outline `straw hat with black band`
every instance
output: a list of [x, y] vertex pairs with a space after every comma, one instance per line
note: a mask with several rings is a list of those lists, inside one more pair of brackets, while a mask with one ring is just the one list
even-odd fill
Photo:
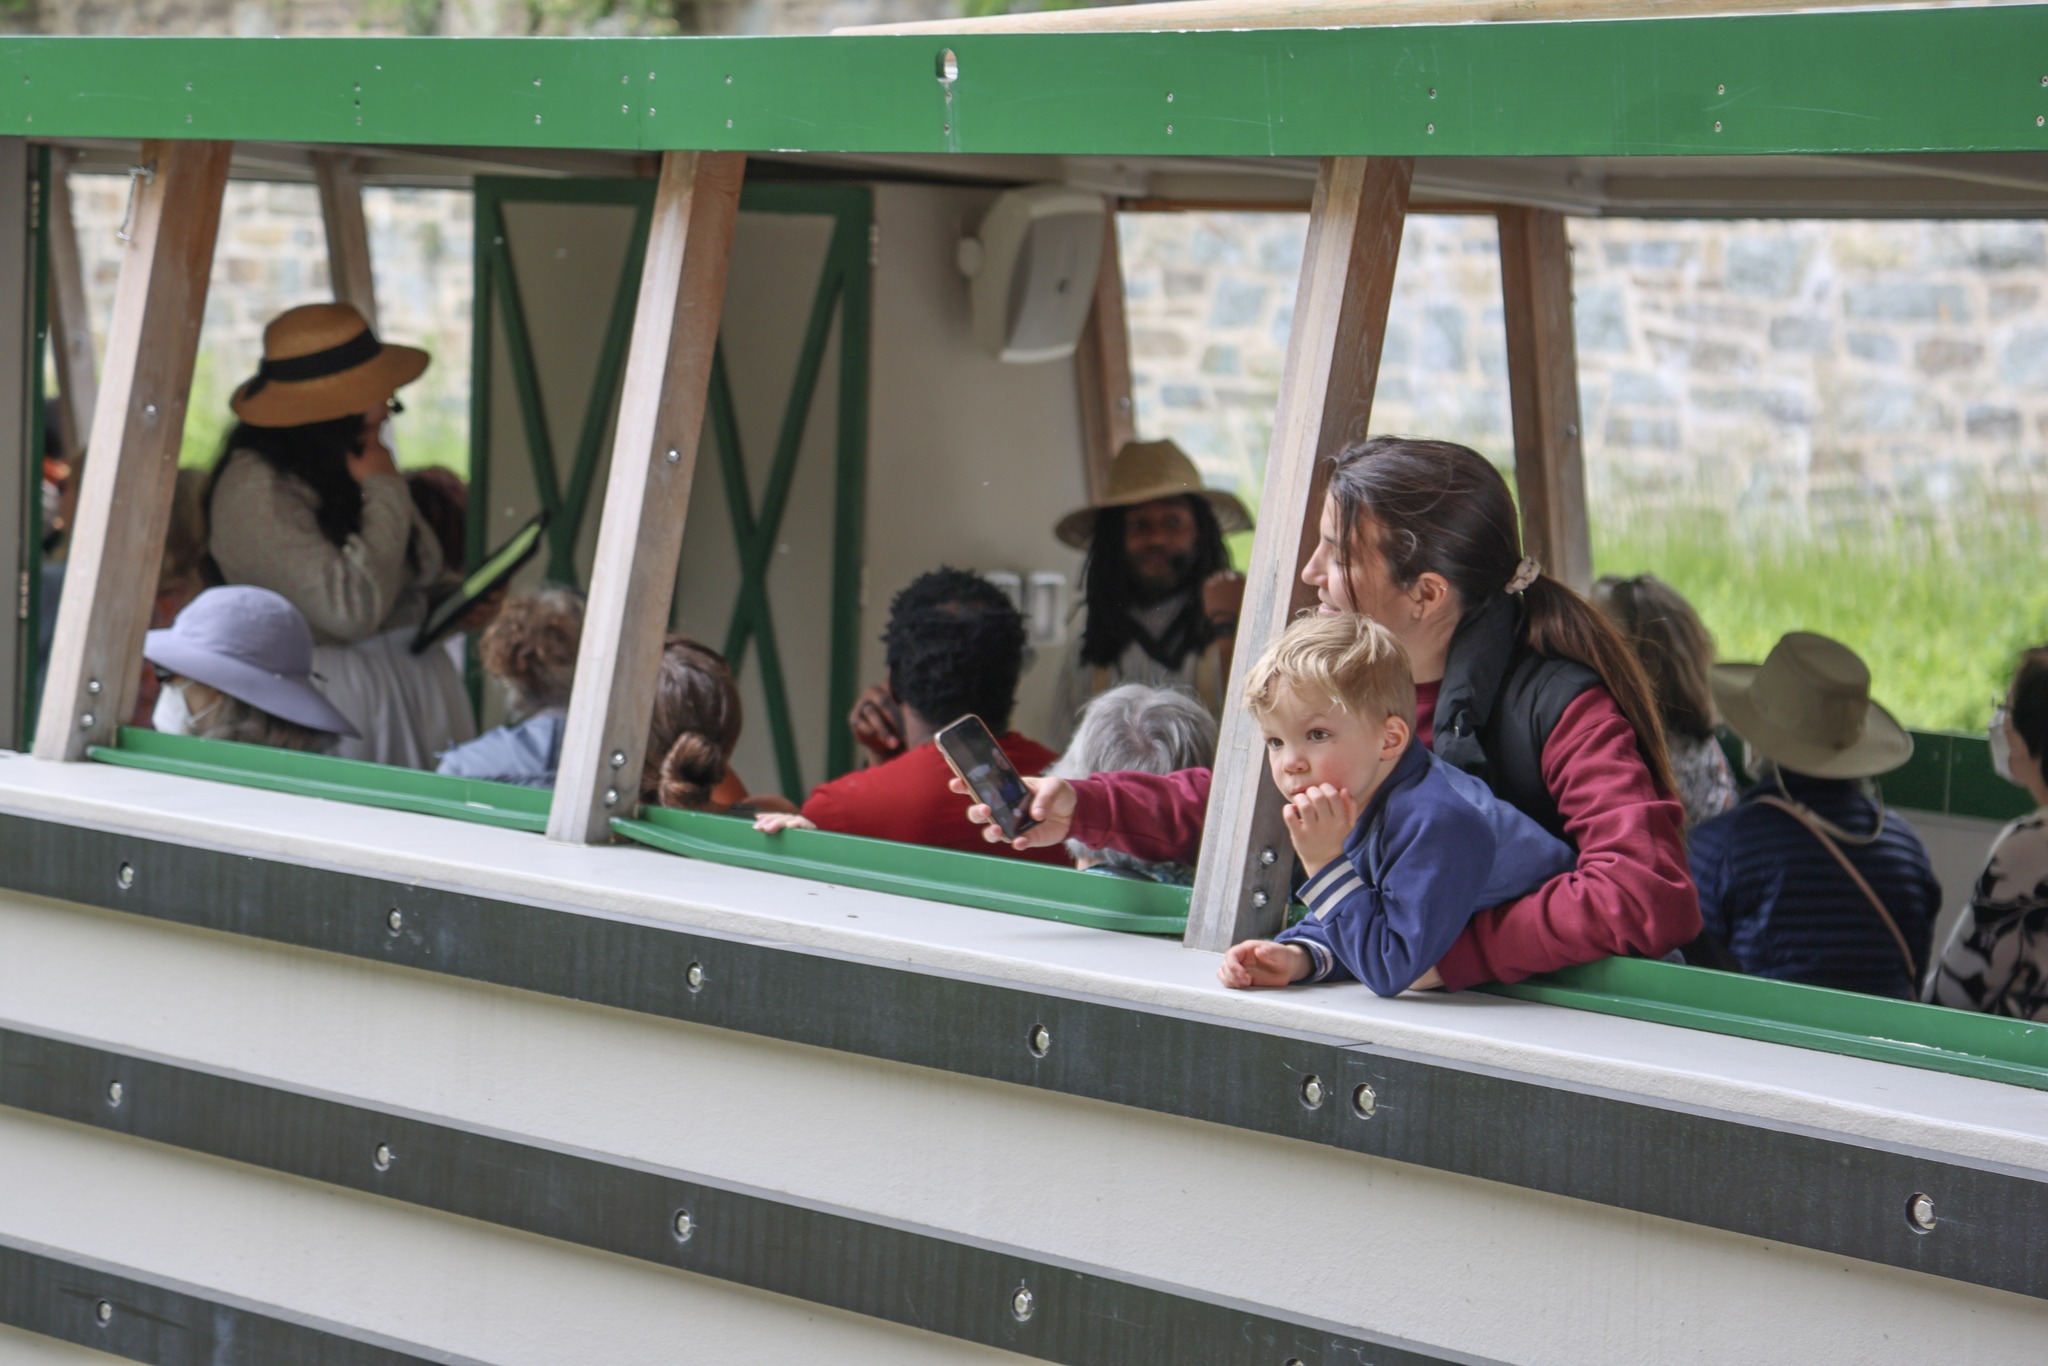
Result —
[[1913, 756], [1911, 735], [1870, 696], [1870, 674], [1865, 664], [1851, 649], [1830, 638], [1810, 632], [1789, 632], [1778, 641], [1763, 664], [1725, 664], [1714, 666], [1710, 682], [1716, 706], [1725, 722], [1758, 752], [1789, 772], [1825, 779], [1852, 779], [1877, 776], [1900, 767]]
[[256, 375], [236, 389], [230, 404], [239, 419], [254, 426], [278, 428], [302, 426], [369, 412], [391, 399], [397, 389], [419, 377], [431, 362], [428, 353], [417, 348], [381, 342], [355, 307], [341, 303], [302, 305], [280, 315], [265, 328], [263, 358]]
[[1250, 530], [1254, 521], [1242, 503], [1230, 492], [1204, 487], [1192, 459], [1171, 440], [1145, 442], [1129, 441], [1118, 451], [1111, 465], [1105, 494], [1100, 501], [1066, 514], [1056, 523], [1055, 533], [1062, 542], [1077, 549], [1086, 549], [1092, 539], [1097, 514], [1104, 509], [1134, 506], [1159, 499], [1188, 495], [1200, 496], [1211, 506], [1223, 533]]

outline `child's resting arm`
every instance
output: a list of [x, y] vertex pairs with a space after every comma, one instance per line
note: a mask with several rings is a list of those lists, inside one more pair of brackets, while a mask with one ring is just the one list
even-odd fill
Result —
[[1300, 896], [1311, 912], [1301, 923], [1281, 933], [1277, 939], [1306, 948], [1315, 964], [1309, 981], [1355, 976], [1382, 997], [1399, 995], [1435, 963], [1456, 939], [1477, 907], [1494, 862], [1495, 837], [1484, 817], [1460, 800], [1424, 806], [1395, 803], [1386, 810], [1384, 837], [1387, 856], [1378, 888], [1368, 884], [1362, 865], [1348, 857], [1333, 861], [1303, 887]]

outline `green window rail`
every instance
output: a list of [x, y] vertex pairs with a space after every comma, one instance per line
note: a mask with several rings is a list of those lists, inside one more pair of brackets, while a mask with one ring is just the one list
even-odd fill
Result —
[[[1519, 982], [1481, 988], [1495, 995], [2048, 1090], [2048, 1025], [1668, 963], [1614, 958]], [[1189, 894], [1186, 888], [1090, 875], [1019, 860], [803, 830], [764, 836], [733, 817], [655, 808], [612, 824], [617, 834], [642, 845], [715, 863], [1104, 930], [1179, 937], [1185, 930]], [[324, 756], [123, 728], [117, 747], [94, 747], [92, 759], [121, 766], [538, 832], [546, 825], [549, 792], [438, 775]]]
[[514, 785], [455, 777], [328, 756], [213, 739], [166, 735], [147, 729], [123, 727], [115, 747], [91, 746], [89, 757], [103, 763], [300, 795], [451, 818], [536, 833], [545, 831], [551, 792]]
[[1498, 995], [2048, 1090], [2048, 1024], [1656, 961], [1612, 958], [1525, 981], [1481, 988]]
[[[1912, 731], [1914, 753], [1906, 764], [1879, 779], [1880, 794], [1888, 805], [1906, 810], [2005, 822], [2034, 810], [2030, 796], [2021, 788], [1998, 777], [1992, 769], [1987, 738], [1981, 733]], [[1739, 782], [1746, 786], [1750, 780], [1743, 768], [1742, 741], [1724, 725], [1715, 734]]]
[[612, 829], [628, 839], [672, 853], [726, 865], [804, 877], [823, 882], [1107, 930], [1177, 936], [1185, 931], [1189, 898], [1187, 888], [1089, 874], [1008, 857], [969, 853], [817, 831], [790, 830], [769, 836], [755, 831], [749, 821], [721, 815], [650, 808], [638, 819], [615, 818]]

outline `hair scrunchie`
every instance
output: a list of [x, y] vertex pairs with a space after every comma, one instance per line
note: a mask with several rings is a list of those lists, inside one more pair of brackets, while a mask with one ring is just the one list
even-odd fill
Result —
[[1536, 559], [1526, 557], [1520, 560], [1504, 591], [1511, 594], [1519, 594], [1526, 590], [1542, 573], [1541, 565]]

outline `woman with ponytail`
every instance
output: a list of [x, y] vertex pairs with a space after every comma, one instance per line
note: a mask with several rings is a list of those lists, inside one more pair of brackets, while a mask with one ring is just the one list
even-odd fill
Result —
[[[1576, 866], [1515, 903], [1479, 913], [1436, 968], [1442, 985], [1455, 989], [1488, 981], [1509, 981], [1610, 955], [1661, 956], [1696, 937], [1701, 918], [1683, 841], [1684, 816], [1672, 779], [1654, 692], [1624, 640], [1588, 602], [1522, 554], [1514, 504], [1500, 473], [1477, 452], [1449, 442], [1374, 437], [1334, 457], [1321, 516], [1321, 539], [1301, 577], [1317, 588], [1319, 611], [1370, 615], [1400, 639], [1410, 658], [1417, 687], [1417, 736], [1443, 759], [1484, 779], [1494, 791], [1575, 849]], [[1153, 860], [1189, 859], [1198, 850], [1211, 773], [1190, 770], [1164, 778], [1124, 773], [1076, 781], [1036, 780], [1033, 813], [1044, 823], [1019, 838], [1030, 845], [1071, 838]]]
[[748, 815], [763, 811], [790, 812], [796, 808], [782, 797], [751, 797], [731, 769], [731, 757], [741, 735], [742, 705], [730, 667], [722, 655], [688, 637], [672, 636], [667, 638], [658, 668], [654, 702], [641, 779], [642, 802], [677, 809]]

